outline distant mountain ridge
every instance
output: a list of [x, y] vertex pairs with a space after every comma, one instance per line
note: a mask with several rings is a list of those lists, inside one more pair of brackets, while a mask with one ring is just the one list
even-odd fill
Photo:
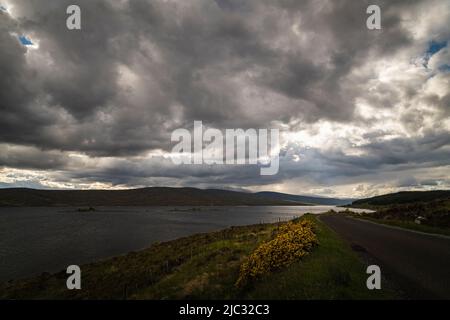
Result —
[[352, 206], [356, 207], [359, 206], [378, 206], [397, 205], [413, 203], [422, 202], [429, 202], [437, 200], [443, 200], [450, 199], [450, 190], [437, 190], [433, 191], [406, 191], [388, 194], [364, 199], [357, 200], [352, 203]]
[[299, 202], [312, 204], [319, 205], [347, 205], [351, 203], [357, 199], [345, 198], [332, 198], [312, 196], [296, 195], [282, 193], [265, 191], [263, 192], [259, 192], [255, 194], [268, 198], [281, 200]]
[[357, 200], [349, 198], [342, 199], [288, 194], [268, 191], [253, 193], [247, 192], [213, 189], [154, 187], [146, 188], [122, 190], [43, 190], [19, 188], [0, 189], [0, 206], [72, 206], [76, 207], [91, 206], [199, 206], [254, 205], [348, 205], [354, 207], [371, 207], [432, 201], [446, 199], [450, 200], [450, 190], [422, 191], [406, 191]]
[[352, 199], [339, 199], [303, 196], [273, 192], [261, 192], [255, 193], [214, 189], [181, 188], [159, 187], [122, 190], [43, 190], [20, 188], [0, 189], [0, 206], [22, 207], [27, 206], [31, 207], [38, 206], [84, 207], [97, 206], [198, 206], [257, 205], [341, 205], [350, 203]]
[[21, 188], [9, 189], [0, 189], [0, 206], [28, 206], [32, 207], [37, 206], [59, 206], [63, 207], [68, 206], [74, 207], [95, 206], [215, 206], [238, 205], [305, 205], [304, 203], [287, 201], [276, 199], [268, 198], [252, 193], [212, 189], [203, 190], [194, 188], [182, 188], [155, 187], [149, 188], [123, 190], [41, 190]]

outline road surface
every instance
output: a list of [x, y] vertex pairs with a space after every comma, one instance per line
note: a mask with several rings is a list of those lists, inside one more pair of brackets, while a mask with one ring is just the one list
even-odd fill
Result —
[[382, 273], [405, 293], [406, 298], [419, 299], [450, 299], [450, 237], [442, 237], [418, 233], [411, 231], [391, 228], [387, 226], [366, 221], [342, 216], [333, 216], [321, 216], [321, 220], [329, 226], [346, 240], [358, 251], [362, 252], [379, 265]]

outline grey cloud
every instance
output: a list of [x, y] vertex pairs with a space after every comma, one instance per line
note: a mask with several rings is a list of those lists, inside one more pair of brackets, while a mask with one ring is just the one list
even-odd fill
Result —
[[[325, 120], [370, 128], [375, 119], [364, 119], [355, 113], [355, 98], [361, 98], [380, 110], [412, 105], [416, 99], [436, 109], [444, 117], [448, 116], [449, 94], [420, 96], [417, 88], [421, 83], [390, 83], [378, 82], [374, 90], [368, 90], [368, 84], [374, 77], [373, 72], [361, 70], [375, 58], [391, 59], [399, 50], [415, 46], [414, 35], [403, 26], [403, 12], [417, 13], [427, 7], [427, 1], [296, 1], [292, 0], [272, 1], [200, 0], [187, 2], [137, 0], [124, 2], [79, 0], [83, 19], [82, 31], [72, 32], [65, 28], [65, 9], [72, 1], [17, 0], [13, 2], [21, 18], [12, 20], [6, 13], [0, 14], [0, 135], [1, 149], [0, 166], [16, 168], [53, 169], [65, 170], [65, 178], [133, 185], [164, 183], [227, 185], [239, 187], [279, 183], [296, 178], [326, 184], [357, 180], [359, 176], [374, 175], [380, 170], [404, 170], [449, 165], [449, 132], [442, 124], [425, 131], [427, 112], [412, 107], [399, 118], [409, 133], [424, 130], [422, 139], [403, 137], [388, 141], [382, 140], [392, 129], [369, 129], [361, 136], [369, 142], [362, 146], [363, 156], [347, 156], [343, 151], [314, 149], [302, 150], [305, 160], [297, 163], [287, 156], [282, 159], [280, 175], [260, 178], [258, 167], [203, 168], [192, 166], [175, 168], [162, 159], [144, 163], [141, 155], [156, 149], [170, 150], [170, 132], [179, 127], [190, 128], [194, 120], [203, 120], [205, 124], [219, 128], [266, 128], [276, 122], [291, 129], [298, 129]], [[383, 31], [370, 33], [365, 27], [365, 9], [369, 3], [381, 4], [383, 12]], [[117, 159], [99, 168], [88, 167], [69, 158], [67, 152], [87, 153], [94, 162], [104, 156]], [[23, 33], [39, 41], [39, 50], [27, 51], [10, 32]], [[441, 39], [449, 35], [447, 30], [437, 30], [433, 37]]]
[[44, 152], [32, 147], [28, 147], [4, 145], [0, 145], [1, 152], [0, 155], [0, 166], [12, 167], [12, 168], [35, 169], [64, 169], [70, 160], [66, 154], [54, 151]]
[[[279, 115], [281, 121], [297, 116], [308, 121], [315, 121], [324, 117], [345, 122], [352, 113], [352, 93], [342, 87], [340, 83], [348, 72], [365, 56], [374, 40], [368, 37], [364, 24], [364, 5], [346, 1], [338, 5], [329, 3], [330, 10], [312, 15], [302, 10], [314, 9], [315, 3], [308, 1], [300, 2], [282, 1], [279, 6], [272, 3], [253, 1], [245, 5], [246, 10], [227, 10], [239, 6], [233, 1], [218, 1], [219, 6], [209, 1], [196, 1], [180, 9], [169, 3], [138, 0], [127, 2], [123, 8], [114, 7], [110, 1], [80, 1], [79, 5], [83, 8], [83, 31], [71, 32], [64, 28], [64, 10], [70, 1], [47, 4], [42, 1], [17, 1], [16, 5], [24, 16], [19, 23], [22, 30], [32, 32], [40, 41], [42, 50], [48, 53], [53, 65], [47, 69], [30, 70], [24, 61], [24, 49], [19, 47], [20, 69], [15, 74], [34, 73], [35, 93], [22, 103], [30, 107], [38, 102], [39, 94], [46, 95], [50, 113], [62, 109], [73, 117], [72, 132], [64, 139], [48, 134], [41, 134], [41, 130], [65, 124], [49, 115], [31, 127], [42, 135], [39, 140], [29, 135], [15, 138], [7, 137], [4, 141], [19, 143], [21, 138], [24, 143], [67, 150], [78, 150], [100, 154], [114, 154], [116, 149], [109, 143], [108, 137], [113, 137], [114, 142], [131, 141], [129, 150], [122, 150], [119, 154], [138, 152], [157, 147], [167, 147], [167, 141], [149, 141], [148, 134], [155, 134], [161, 138], [165, 136], [161, 120], [166, 121], [172, 116], [168, 110], [172, 104], [180, 104], [183, 110], [183, 126], [195, 119], [201, 119], [217, 126], [267, 126], [272, 118], [257, 123], [242, 111], [247, 107], [235, 99], [234, 88], [230, 86], [230, 78], [237, 73], [257, 68], [265, 70], [256, 83], [281, 92], [292, 100], [303, 99], [310, 104], [297, 104], [299, 108], [293, 113]], [[291, 20], [304, 19], [306, 28], [324, 33], [333, 46], [330, 50], [331, 68], [324, 68], [322, 63], [312, 63], [312, 57], [286, 48], [273, 48], [269, 44], [289, 29], [290, 25], [281, 22], [276, 25], [261, 24], [255, 14], [267, 8], [275, 12], [265, 18], [274, 23], [287, 13]], [[156, 87], [151, 87], [146, 101], [138, 103], [121, 99], [123, 89], [118, 84], [118, 66], [122, 64], [131, 67], [134, 72], [157, 83]], [[144, 43], [151, 43], [161, 55], [161, 62], [152, 61], [143, 48]], [[104, 124], [98, 117], [99, 110], [112, 114], [112, 123]], [[3, 99], [11, 110], [17, 102]], [[393, 48], [402, 42], [394, 38], [389, 47]], [[85, 141], [97, 138], [95, 143], [87, 146]], [[318, 25], [318, 14], [325, 23]], [[315, 46], [325, 45], [318, 38]]]

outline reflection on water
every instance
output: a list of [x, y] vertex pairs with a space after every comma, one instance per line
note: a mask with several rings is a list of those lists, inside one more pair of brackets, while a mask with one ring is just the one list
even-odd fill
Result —
[[318, 213], [338, 208], [327, 206], [278, 206], [264, 207], [198, 207], [194, 208], [178, 207], [131, 207], [97, 208], [96, 211], [78, 212], [77, 208], [0, 208], [0, 281], [24, 277], [45, 272], [55, 272], [63, 269], [72, 264], [82, 264], [144, 248], [156, 241], [165, 241], [201, 232], [207, 232], [232, 226], [289, 220], [302, 215], [307, 212]]

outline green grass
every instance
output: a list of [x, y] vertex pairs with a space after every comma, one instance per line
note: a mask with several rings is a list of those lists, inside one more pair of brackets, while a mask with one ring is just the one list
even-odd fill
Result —
[[382, 224], [403, 228], [426, 233], [446, 235], [450, 236], [450, 228], [443, 228], [437, 227], [421, 224], [416, 224], [415, 222], [398, 220], [390, 220], [378, 219], [361, 215], [354, 216], [363, 219]]
[[[361, 203], [357, 205], [353, 203], [352, 207], [364, 208], [374, 210], [374, 212], [364, 214], [362, 218], [377, 219], [373, 221], [430, 233], [449, 234], [450, 228], [450, 199], [443, 198], [430, 201], [420, 201], [420, 196], [415, 202], [401, 203], [396, 203], [390, 204], [382, 202], [378, 205], [367, 203]], [[419, 226], [415, 221], [419, 217], [425, 218]], [[443, 193], [447, 194], [449, 192], [443, 192], [427, 193], [430, 195], [439, 195]], [[401, 198], [402, 201], [406, 200]]]
[[217, 232], [196, 235], [164, 243], [155, 244], [146, 250], [87, 265], [81, 266], [82, 274], [82, 290], [70, 291], [65, 288], [67, 276], [64, 271], [54, 275], [44, 275], [30, 279], [11, 282], [0, 286], [0, 298], [5, 299], [380, 299], [396, 297], [390, 290], [370, 291], [365, 286], [367, 276], [365, 272], [365, 267], [348, 245], [314, 216], [308, 215], [301, 218], [315, 220], [319, 245], [304, 259], [254, 282], [245, 288], [237, 288], [235, 284], [238, 277], [241, 263], [260, 244], [271, 239], [277, 231], [279, 224], [266, 224], [231, 228]]
[[254, 285], [254, 288], [247, 293], [246, 297], [250, 299], [363, 299], [392, 299], [397, 297], [393, 291], [388, 289], [371, 291], [367, 289], [366, 284], [367, 275], [365, 271], [365, 267], [357, 256], [344, 241], [340, 239], [336, 233], [314, 216], [308, 216], [307, 219], [311, 219], [317, 224], [317, 235], [319, 239], [319, 245], [310, 255], [306, 256], [303, 260], [293, 264], [284, 270], [273, 274], [263, 279]]

